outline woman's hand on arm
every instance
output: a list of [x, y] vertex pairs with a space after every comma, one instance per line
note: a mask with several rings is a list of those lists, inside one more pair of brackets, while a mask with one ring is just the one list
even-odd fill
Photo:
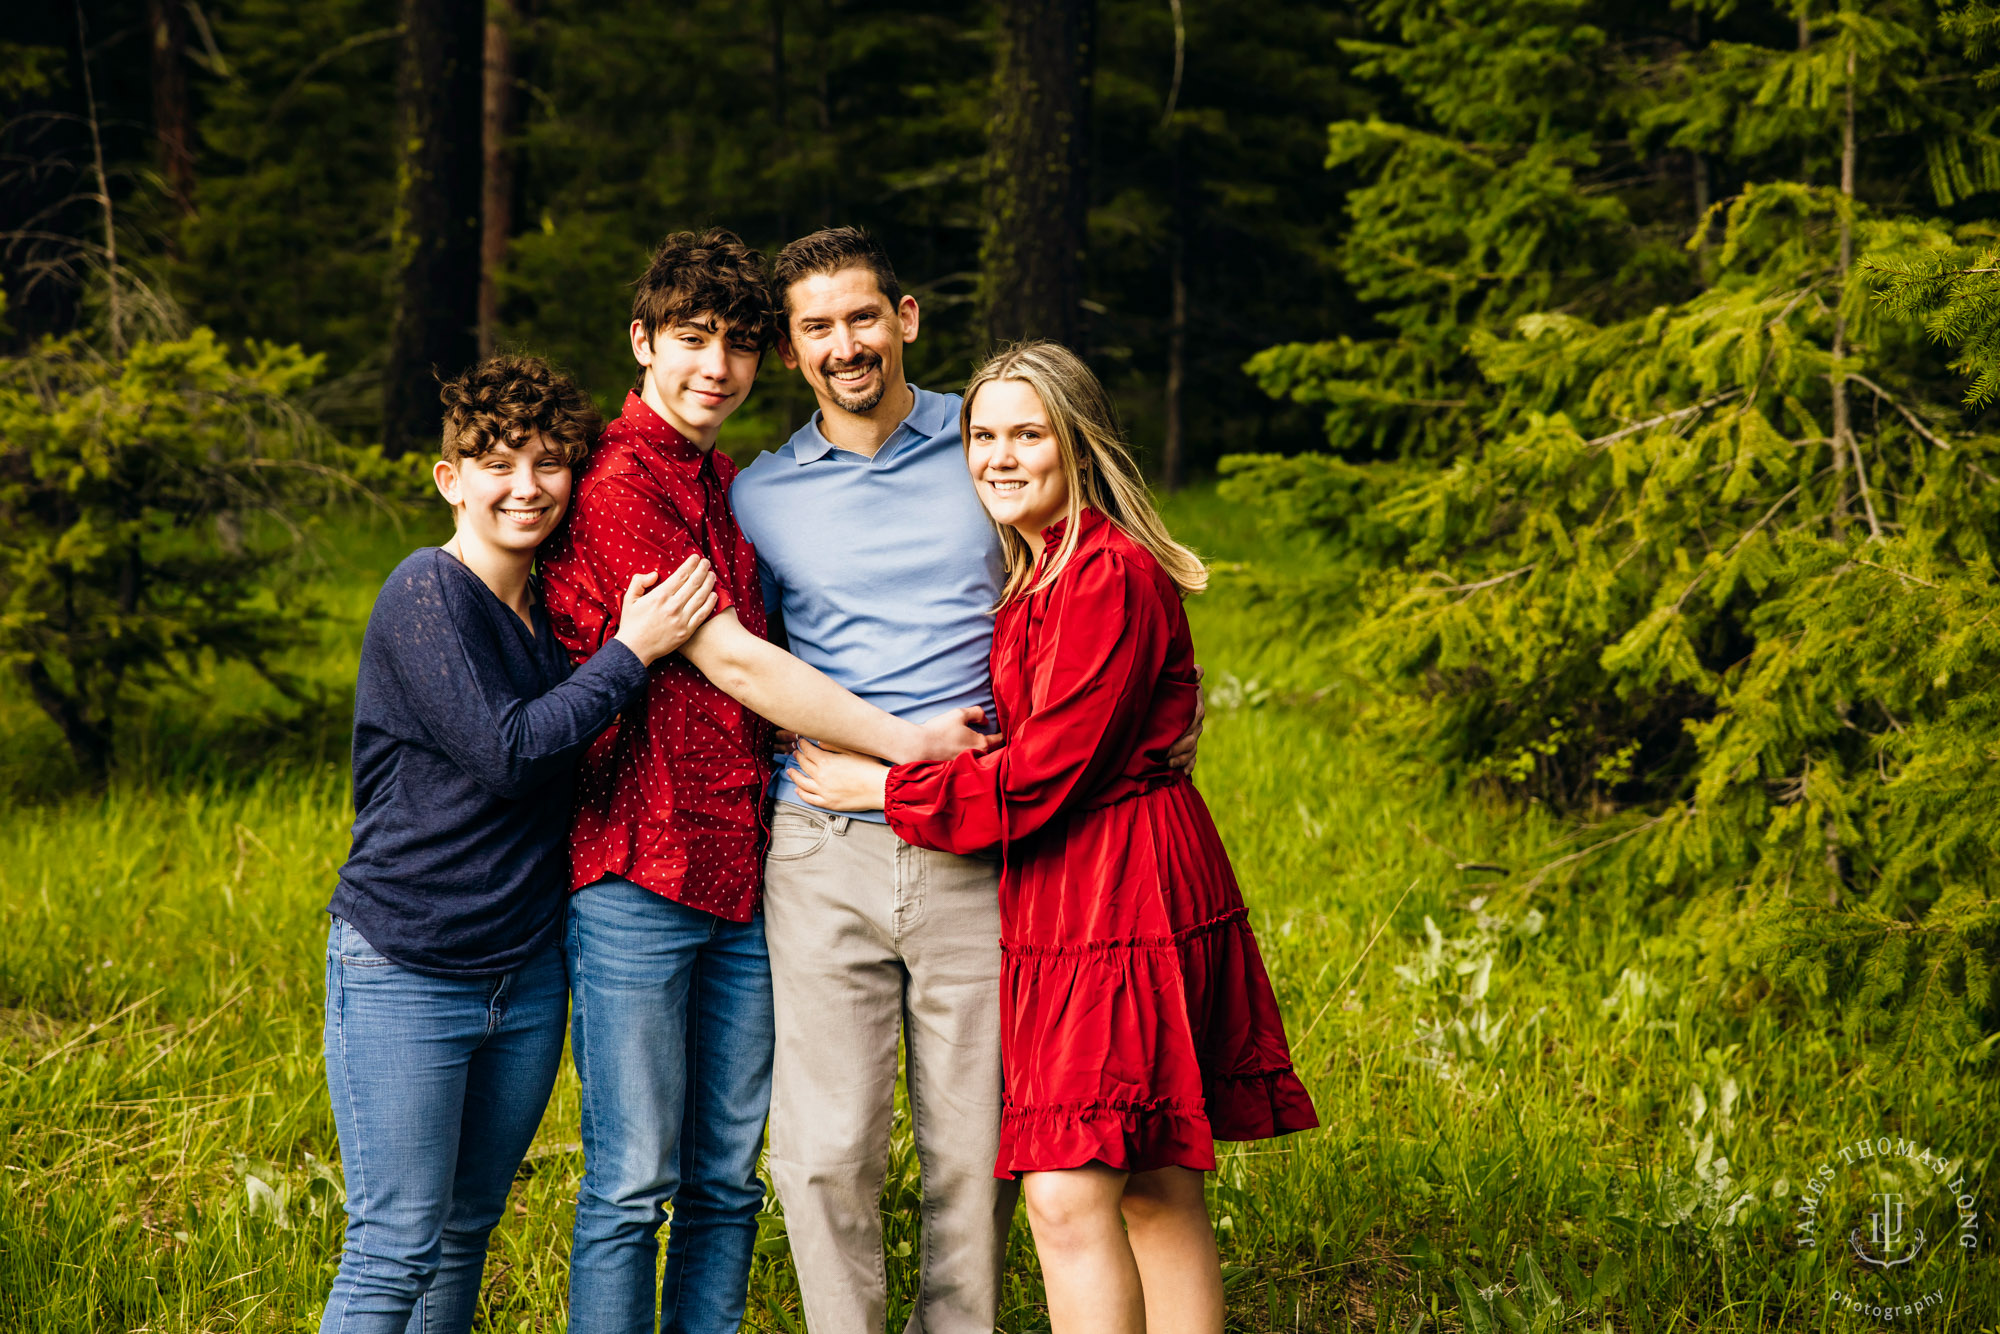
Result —
[[646, 666], [676, 651], [709, 619], [717, 605], [715, 574], [708, 560], [691, 554], [667, 581], [659, 582], [657, 571], [634, 575], [624, 595], [617, 638]]
[[875, 759], [799, 740], [794, 756], [794, 763], [787, 773], [805, 799], [821, 809], [840, 811], [881, 811], [886, 804], [885, 789], [889, 767]]

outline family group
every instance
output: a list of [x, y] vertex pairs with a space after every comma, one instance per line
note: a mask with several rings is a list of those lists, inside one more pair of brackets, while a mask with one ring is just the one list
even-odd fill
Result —
[[[329, 906], [324, 1052], [347, 1189], [348, 1224], [321, 1334], [462, 1334], [472, 1328], [489, 1238], [550, 1101], [567, 1033], [581, 1089], [582, 1176], [569, 1261], [569, 1328], [577, 1334], [732, 1334], [742, 1322], [768, 1163], [812, 1334], [882, 1334], [888, 1297], [880, 1210], [900, 1068], [921, 1169], [920, 1286], [909, 1331], [992, 1332], [1017, 1195], [1024, 1199], [1056, 1334], [1220, 1334], [1224, 1284], [1202, 1188], [1218, 1140], [1260, 1139], [1316, 1126], [1224, 847], [1191, 778], [1203, 706], [1183, 599], [1206, 585], [1203, 563], [1162, 525], [1100, 384], [1074, 352], [1044, 341], [1002, 349], [955, 395], [913, 387], [903, 372], [920, 313], [872, 236], [833, 227], [765, 256], [724, 230], [669, 236], [637, 283], [629, 334], [639, 378], [608, 426], [575, 383], [535, 357], [497, 355], [446, 384], [437, 487], [455, 515], [451, 541], [413, 553], [387, 578], [365, 631], [355, 702], [353, 847]], [[714, 444], [772, 350], [811, 387], [819, 409], [787, 442], [741, 471]]]

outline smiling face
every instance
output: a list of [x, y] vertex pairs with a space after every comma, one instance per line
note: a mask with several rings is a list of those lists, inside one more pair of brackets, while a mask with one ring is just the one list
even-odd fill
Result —
[[643, 322], [635, 320], [630, 329], [634, 356], [645, 369], [641, 395], [647, 405], [701, 449], [712, 447], [722, 423], [744, 401], [754, 382], [762, 355], [754, 336], [735, 331], [716, 316], [701, 316], [689, 321], [668, 325], [648, 339]]
[[1042, 530], [1064, 516], [1069, 506], [1070, 486], [1064, 467], [1061, 446], [1039, 395], [1027, 381], [1001, 378], [980, 385], [967, 409], [966, 453], [969, 470], [983, 504], [995, 522], [1018, 531], [1033, 549], [1040, 551]]
[[480, 455], [439, 461], [434, 467], [434, 479], [442, 495], [453, 506], [460, 540], [516, 556], [531, 552], [559, 525], [569, 502], [574, 474], [548, 446], [546, 439], [537, 435], [517, 448], [500, 442]]
[[892, 304], [869, 269], [849, 266], [830, 274], [812, 274], [795, 281], [784, 295], [789, 319], [778, 344], [785, 365], [801, 371], [823, 409], [865, 415], [879, 406], [890, 389], [904, 383], [902, 348], [918, 336], [918, 307], [914, 298], [906, 295]]

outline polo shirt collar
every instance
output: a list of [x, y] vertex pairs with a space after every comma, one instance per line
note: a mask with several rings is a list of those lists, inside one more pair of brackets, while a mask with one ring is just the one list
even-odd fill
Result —
[[671, 461], [696, 466], [706, 462], [711, 452], [702, 450], [650, 407], [636, 391], [628, 391], [618, 423], [633, 433], [654, 452]]
[[[878, 459], [896, 443], [906, 431], [927, 438], [934, 437], [955, 421], [955, 412], [949, 396], [929, 392], [911, 384], [914, 401], [910, 412], [877, 452]], [[818, 461], [836, 448], [822, 431], [823, 412], [816, 409], [810, 421], [792, 438], [795, 463], [801, 465]]]

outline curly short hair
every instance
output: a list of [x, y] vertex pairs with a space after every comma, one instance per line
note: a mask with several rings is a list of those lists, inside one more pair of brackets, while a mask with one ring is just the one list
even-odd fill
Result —
[[447, 462], [480, 457], [502, 443], [514, 448], [538, 435], [546, 439], [549, 450], [569, 468], [582, 464], [604, 424], [594, 404], [572, 378], [538, 356], [496, 355], [442, 385], [440, 395], [444, 408], [442, 455]]
[[679, 232], [668, 235], [655, 250], [645, 272], [636, 282], [631, 318], [641, 324], [649, 342], [663, 329], [712, 316], [728, 325], [732, 335], [754, 343], [758, 352], [766, 351], [775, 340], [777, 325], [764, 255], [727, 229], [713, 228], [701, 233]]
[[792, 286], [807, 277], [837, 273], [848, 268], [863, 268], [871, 274], [892, 308], [899, 304], [902, 290], [884, 247], [869, 232], [857, 227], [826, 228], [790, 242], [780, 251], [774, 266], [773, 286], [780, 315], [789, 322], [789, 292]]

